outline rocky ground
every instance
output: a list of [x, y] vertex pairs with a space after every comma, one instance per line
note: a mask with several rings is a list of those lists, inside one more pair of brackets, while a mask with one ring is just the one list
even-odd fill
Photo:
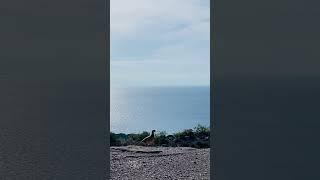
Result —
[[162, 180], [162, 179], [169, 180], [181, 180], [179, 179], [188, 180], [206, 180], [210, 179], [210, 157], [209, 159], [210, 149], [199, 149], [184, 147], [152, 147], [130, 146], [126, 146], [122, 147], [110, 147], [111, 159], [111, 180], [153, 180], [157, 179]]

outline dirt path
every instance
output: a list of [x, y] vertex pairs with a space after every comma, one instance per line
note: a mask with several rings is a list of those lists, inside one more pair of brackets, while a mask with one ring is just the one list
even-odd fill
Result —
[[210, 166], [209, 159], [210, 149], [199, 149], [183, 147], [151, 147], [129, 146], [124, 147], [110, 147], [111, 155], [111, 180], [146, 180], [163, 179], [168, 180], [172, 179], [179, 180], [181, 179], [186, 180], [190, 179], [199, 180], [208, 180], [210, 176], [209, 172]]

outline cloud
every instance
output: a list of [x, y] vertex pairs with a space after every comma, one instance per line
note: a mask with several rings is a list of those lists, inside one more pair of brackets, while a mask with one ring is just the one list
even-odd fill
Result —
[[210, 47], [209, 41], [198, 43], [192, 42], [176, 43], [178, 44], [167, 45], [159, 48], [155, 50], [154, 51], [152, 55], [152, 59], [160, 59], [170, 61], [176, 61], [180, 63], [180, 64], [185, 63], [189, 61], [195, 63], [209, 63], [210, 58], [209, 45]]
[[[210, 46], [210, 17], [209, 0], [111, 0], [111, 15], [110, 19], [111, 31], [111, 84], [156, 84], [160, 85], [169, 84], [175, 85], [204, 84], [209, 84], [210, 68]], [[127, 80], [129, 76], [131, 80]]]
[[116, 38], [129, 37], [136, 36], [140, 34], [146, 35], [159, 35], [166, 31], [169, 31], [183, 25], [192, 29], [197, 29], [198, 24], [204, 21], [207, 21], [210, 16], [209, 6], [200, 2], [206, 1], [208, 0], [111, 0], [111, 18], [110, 16], [111, 35]]
[[111, 87], [124, 86], [146, 86], [144, 85], [153, 86], [173, 86], [194, 85], [203, 86], [209, 84], [210, 78], [207, 73], [200, 73], [198, 72], [209, 71], [210, 66], [205, 63], [196, 63], [190, 62], [180, 63], [176, 61], [170, 61], [156, 60], [150, 61], [146, 60], [134, 61], [127, 61], [124, 60], [120, 61], [115, 61], [111, 62]]

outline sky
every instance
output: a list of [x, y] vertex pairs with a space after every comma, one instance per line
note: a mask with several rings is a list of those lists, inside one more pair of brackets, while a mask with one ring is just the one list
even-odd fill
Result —
[[110, 44], [111, 50], [111, 87], [117, 87], [140, 86], [198, 86], [209, 85], [210, 73], [210, 13], [209, 0], [111, 0], [110, 15], [111, 40]]

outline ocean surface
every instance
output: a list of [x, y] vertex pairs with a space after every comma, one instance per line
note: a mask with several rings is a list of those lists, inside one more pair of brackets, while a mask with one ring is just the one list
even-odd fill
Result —
[[110, 97], [111, 95], [110, 120], [110, 128], [112, 132], [119, 133], [135, 133], [145, 131], [150, 131], [154, 129], [158, 131], [165, 131], [170, 134], [181, 130], [193, 128], [199, 124], [206, 126], [210, 125], [210, 86], [204, 86], [202, 87], [145, 87], [123, 88], [111, 88]]

